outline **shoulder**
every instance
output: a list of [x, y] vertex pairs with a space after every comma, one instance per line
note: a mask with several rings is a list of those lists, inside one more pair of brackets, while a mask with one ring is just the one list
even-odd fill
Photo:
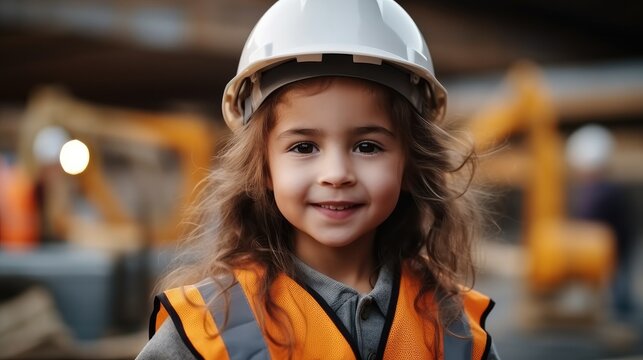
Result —
[[[181, 343], [181, 349], [186, 350], [191, 354], [190, 358], [203, 358], [215, 354], [221, 347], [217, 348], [208, 345], [213, 344], [220, 345], [221, 339], [218, 335], [219, 331], [212, 314], [209, 301], [218, 290], [218, 285], [209, 279], [193, 285], [184, 286], [167, 290], [156, 296], [154, 302], [154, 309], [151, 316], [149, 325], [150, 333], [150, 341], [148, 345], [152, 351], [165, 351], [165, 342], [172, 344]], [[170, 356], [168, 358], [183, 358]], [[171, 334], [171, 341], [167, 340]], [[152, 354], [149, 359], [155, 358]], [[162, 359], [166, 358], [163, 353]]]
[[209, 278], [196, 284], [184, 286], [167, 290], [155, 297], [154, 311], [150, 320], [150, 332], [153, 336], [150, 341], [152, 350], [157, 351], [160, 346], [155, 344], [164, 340], [154, 340], [159, 332], [168, 322], [173, 332], [173, 341], [182, 342], [182, 350], [186, 349], [193, 355], [189, 358], [221, 358], [226, 352], [226, 340], [230, 340], [230, 334], [235, 333], [228, 331], [240, 328], [246, 323], [253, 319], [251, 310], [239, 283], [235, 282], [226, 283], [225, 280]]
[[472, 289], [467, 289], [462, 292], [463, 307], [465, 311], [470, 315], [475, 315], [475, 317], [478, 321], [483, 327], [487, 316], [495, 306], [495, 302], [490, 298], [482, 293]]
[[196, 359], [196, 358], [187, 347], [178, 332], [172, 321], [166, 319], [154, 335], [148, 342], [136, 358], [137, 360], [160, 359]]
[[462, 291], [462, 297], [463, 311], [467, 319], [471, 334], [474, 340], [473, 347], [475, 353], [482, 354], [482, 359], [499, 359], [491, 336], [486, 327], [486, 320], [489, 314], [496, 304], [491, 298], [473, 289], [468, 289]]

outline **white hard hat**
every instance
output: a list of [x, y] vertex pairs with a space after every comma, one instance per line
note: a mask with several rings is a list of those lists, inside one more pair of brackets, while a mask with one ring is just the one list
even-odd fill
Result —
[[596, 171], [604, 168], [607, 164], [612, 152], [614, 144], [614, 140], [612, 135], [606, 128], [594, 124], [590, 124], [582, 127], [572, 133], [569, 138], [566, 145], [566, 156], [570, 166], [578, 170], [585, 171]]
[[421, 33], [409, 15], [394, 0], [280, 0], [271, 7], [257, 23], [248, 38], [242, 52], [236, 76], [225, 87], [222, 105], [223, 116], [228, 126], [235, 129], [246, 123], [252, 114], [269, 94], [280, 87], [295, 81], [318, 76], [345, 76], [362, 78], [380, 83], [396, 90], [411, 102], [419, 113], [427, 106], [436, 109], [441, 116], [444, 112], [446, 104], [446, 91], [436, 79], [427, 45]]

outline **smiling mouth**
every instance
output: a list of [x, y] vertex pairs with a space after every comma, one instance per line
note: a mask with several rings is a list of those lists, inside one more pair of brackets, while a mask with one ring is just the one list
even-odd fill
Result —
[[324, 209], [332, 211], [339, 211], [350, 210], [359, 207], [363, 205], [362, 203], [349, 202], [345, 201], [323, 201], [325, 202], [314, 203], [311, 205]]
[[328, 201], [320, 203], [315, 203], [311, 204], [316, 208], [328, 219], [332, 221], [345, 221], [351, 218], [364, 204], [362, 203], [357, 203], [341, 201]]
[[340, 211], [352, 208], [358, 206], [357, 204], [343, 205], [337, 205], [321, 204], [317, 204], [322, 208], [327, 209], [335, 211]]

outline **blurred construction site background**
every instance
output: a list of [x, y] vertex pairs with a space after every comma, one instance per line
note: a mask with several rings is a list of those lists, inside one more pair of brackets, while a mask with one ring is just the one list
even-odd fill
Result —
[[[196, 195], [192, 190], [212, 167], [218, 139], [227, 131], [220, 115], [220, 100], [225, 83], [233, 77], [242, 46], [253, 25], [273, 0], [0, 0], [0, 358], [95, 359], [133, 359], [146, 341], [152, 286], [165, 269], [180, 235], [183, 212]], [[449, 91], [448, 119], [460, 124], [482, 154], [476, 183], [487, 191], [488, 227], [478, 246], [479, 275], [474, 286], [494, 298], [497, 304], [486, 325], [504, 359], [626, 359], [643, 358], [643, 187], [643, 5], [634, 1], [542, 1], [400, 0], [426, 36], [438, 76]]]

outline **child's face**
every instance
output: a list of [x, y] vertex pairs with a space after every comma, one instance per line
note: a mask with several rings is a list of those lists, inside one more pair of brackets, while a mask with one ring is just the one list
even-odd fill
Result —
[[352, 80], [339, 78], [323, 91], [290, 90], [277, 107], [275, 125], [269, 134], [268, 145], [268, 156], [271, 186], [279, 210], [294, 227], [296, 232], [295, 241], [298, 248], [306, 242], [316, 247], [320, 245], [336, 248], [349, 245], [357, 241], [372, 240], [376, 229], [394, 210], [401, 190], [404, 167], [404, 151], [388, 114], [378, 102], [378, 97], [365, 88], [366, 84]]

